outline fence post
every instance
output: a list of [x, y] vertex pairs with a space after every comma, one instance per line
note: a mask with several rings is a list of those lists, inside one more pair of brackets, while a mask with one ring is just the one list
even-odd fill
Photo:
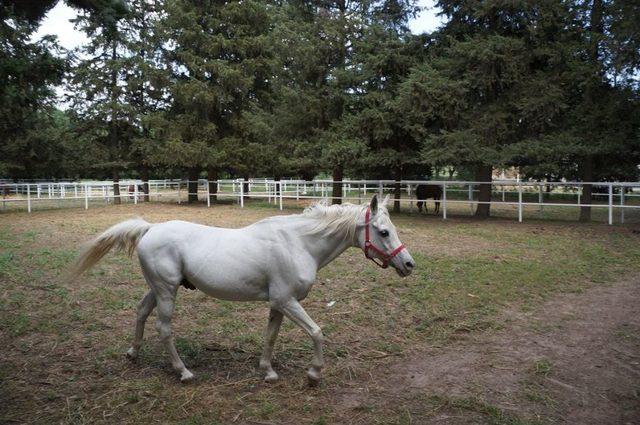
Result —
[[443, 183], [443, 194], [442, 200], [443, 216], [443, 220], [446, 220], [447, 218], [446, 195], [446, 187], [447, 189], [446, 183]]
[[27, 200], [28, 212], [31, 213], [31, 200], [30, 185], [28, 184], [26, 185], [27, 191]]
[[523, 182], [519, 181], [517, 182], [518, 186], [518, 218], [519, 222], [523, 222], [523, 215], [522, 194], [522, 183]]
[[296, 182], [296, 201], [299, 201], [299, 182]]
[[39, 183], [37, 186], [37, 198], [40, 199], [41, 195], [41, 186]]
[[474, 214], [473, 207], [473, 185], [471, 184], [469, 184], [468, 191], [468, 197], [471, 214], [472, 215]]
[[178, 183], [178, 204], [181, 204], [181, 179]]
[[626, 187], [622, 186], [620, 188], [620, 207], [621, 205], [620, 211], [621, 209], [620, 218], [620, 223], [623, 224], [624, 222], [624, 214], [625, 192], [625, 188]]
[[581, 204], [582, 185], [580, 185], [578, 189], [578, 206], [582, 205]]
[[207, 203], [207, 207], [209, 207], [211, 206], [210, 199], [209, 181], [207, 179], [206, 184], [206, 189]]
[[608, 224], [611, 225], [613, 224], [613, 185], [609, 183], [609, 197], [608, 218]]
[[[245, 207], [244, 206], [244, 177], [240, 182], [239, 186], [240, 188], [240, 200], [239, 198], [241, 208]], [[235, 185], [234, 186], [235, 188]]]
[[86, 182], [84, 186], [85, 204], [85, 210], [89, 209], [88, 208], [89, 193], [88, 192], [88, 185]]
[[378, 195], [382, 200], [383, 192], [383, 187], [382, 182], [379, 182], [379, 189], [378, 187], [379, 191], [379, 195]]
[[138, 186], [137, 182], [135, 183], [134, 184], [134, 204], [137, 205], [138, 201]]
[[543, 215], [543, 186], [541, 185], [539, 185], [539, 189], [538, 202], [540, 204], [539, 207], [539, 213], [541, 219]]
[[279, 188], [279, 209], [282, 210], [283, 210], [283, 186], [281, 181], [278, 182]]

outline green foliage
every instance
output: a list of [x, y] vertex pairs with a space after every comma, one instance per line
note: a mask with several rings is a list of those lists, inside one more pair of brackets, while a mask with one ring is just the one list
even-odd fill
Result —
[[76, 25], [90, 37], [89, 43], [67, 58], [72, 65], [67, 79], [73, 113], [62, 113], [50, 107], [52, 85], [60, 83], [65, 63], [51, 37], [36, 43], [28, 41], [39, 20], [56, 1], [33, 3], [10, 2], [2, 8], [0, 75], [7, 84], [0, 88], [0, 133], [6, 142], [0, 147], [0, 175], [12, 177], [45, 177], [104, 176], [126, 172], [148, 176], [149, 170], [174, 170], [195, 176], [205, 168], [211, 175], [293, 177], [309, 179], [319, 175], [383, 178], [420, 178], [444, 167], [475, 180], [490, 180], [492, 168], [516, 166], [525, 177], [579, 180], [637, 179], [640, 160], [640, 105], [638, 80], [640, 12], [636, 5], [619, 0], [569, 1], [499, 1], [441, 0], [436, 3], [447, 22], [433, 34], [412, 35], [405, 26], [417, 9], [415, 0], [370, 0], [361, 2], [162, 0], [68, 0], [81, 11]]
[[41, 133], [36, 135], [48, 119], [43, 111], [52, 96], [50, 86], [60, 82], [64, 68], [64, 62], [53, 54], [58, 48], [53, 38], [47, 37], [37, 42], [32, 42], [29, 37], [36, 30], [38, 14], [20, 7], [15, 8], [2, 4], [0, 8], [0, 79], [0, 133], [2, 140], [0, 147], [0, 175], [10, 175], [30, 178], [35, 171], [32, 162], [40, 154], [33, 149], [34, 138], [43, 137]]

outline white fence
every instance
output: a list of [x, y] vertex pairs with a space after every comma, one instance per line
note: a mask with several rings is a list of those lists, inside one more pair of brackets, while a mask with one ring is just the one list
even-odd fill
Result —
[[[380, 195], [400, 193], [400, 198], [392, 199], [411, 211], [416, 209], [415, 187], [420, 184], [437, 185], [442, 188], [441, 210], [442, 218], [447, 219], [448, 210], [461, 205], [468, 205], [470, 214], [478, 204], [488, 203], [492, 206], [511, 207], [517, 210], [518, 221], [522, 222], [525, 208], [536, 207], [541, 217], [545, 208], [554, 207], [576, 209], [583, 206], [607, 210], [606, 222], [614, 224], [614, 214], [618, 216], [620, 224], [625, 222], [625, 211], [640, 211], [640, 182], [591, 182], [594, 194], [590, 204], [582, 203], [583, 182], [528, 182], [509, 180], [495, 180], [491, 182], [492, 202], [482, 202], [477, 199], [479, 185], [488, 183], [471, 181], [371, 180], [343, 180], [341, 200], [356, 203], [365, 202], [374, 192]], [[74, 201], [83, 205], [85, 209], [97, 203], [110, 204], [117, 198], [122, 202], [139, 203], [145, 195], [142, 180], [124, 180], [119, 182], [120, 194], [115, 196], [112, 181], [9, 183], [0, 183], [2, 210], [26, 208], [29, 213], [41, 204], [50, 207], [61, 207]], [[218, 199], [234, 199], [242, 208], [247, 198], [263, 200], [283, 209], [285, 202], [323, 199], [332, 199], [333, 180], [278, 180], [263, 178], [245, 180], [241, 179], [208, 181], [200, 179], [197, 183], [197, 192], [190, 195], [205, 196], [207, 206], [211, 206], [212, 194]], [[187, 200], [189, 185], [187, 180], [150, 180], [148, 198], [151, 202], [165, 200], [181, 203]]]

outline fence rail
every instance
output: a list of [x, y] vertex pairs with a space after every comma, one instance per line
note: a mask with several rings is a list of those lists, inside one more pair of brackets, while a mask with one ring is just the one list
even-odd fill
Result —
[[[391, 200], [412, 210], [416, 209], [416, 187], [421, 184], [436, 185], [442, 188], [441, 210], [443, 219], [447, 219], [448, 209], [467, 204], [471, 213], [478, 204], [516, 208], [518, 220], [522, 223], [524, 208], [537, 207], [541, 216], [545, 208], [553, 207], [566, 208], [577, 208], [587, 206], [597, 209], [607, 209], [607, 223], [614, 224], [614, 214], [618, 215], [620, 224], [625, 222], [625, 211], [640, 211], [640, 182], [534, 182], [511, 180], [495, 180], [491, 182], [435, 180], [344, 180], [340, 182], [320, 179], [311, 181], [299, 180], [277, 180], [270, 178], [240, 179], [190, 182], [186, 180], [149, 180], [148, 193], [144, 193], [144, 183], [139, 180], [123, 180], [118, 183], [119, 194], [114, 193], [114, 182], [108, 181], [9, 183], [0, 183], [2, 210], [27, 208], [28, 213], [45, 202], [49, 206], [60, 207], [73, 201], [80, 203], [87, 209], [96, 203], [110, 204], [115, 201], [138, 203], [146, 198], [151, 201], [167, 200], [182, 203], [191, 195], [205, 198], [208, 207], [214, 199], [232, 199], [244, 208], [245, 199], [260, 199], [284, 209], [284, 203], [323, 199], [334, 199], [332, 190], [334, 183], [342, 184], [342, 201], [362, 203], [374, 193], [393, 195]], [[492, 200], [488, 202], [477, 200], [480, 184], [491, 184]], [[591, 184], [594, 191], [591, 204], [583, 203], [583, 186]], [[196, 192], [189, 193], [195, 186]]]

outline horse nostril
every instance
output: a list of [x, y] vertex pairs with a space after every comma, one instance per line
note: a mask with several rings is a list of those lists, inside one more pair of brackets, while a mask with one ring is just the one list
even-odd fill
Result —
[[408, 260], [405, 264], [407, 268], [414, 268], [415, 264], [413, 262], [409, 261]]

